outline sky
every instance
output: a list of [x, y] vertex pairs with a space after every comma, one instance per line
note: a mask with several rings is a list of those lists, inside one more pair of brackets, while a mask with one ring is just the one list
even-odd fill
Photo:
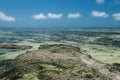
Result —
[[91, 27], [120, 27], [120, 0], [0, 0], [0, 27], [69, 27]]

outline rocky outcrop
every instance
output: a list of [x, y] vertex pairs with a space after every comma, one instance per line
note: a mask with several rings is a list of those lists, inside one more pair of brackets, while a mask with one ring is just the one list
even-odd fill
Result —
[[93, 59], [91, 56], [87, 55], [81, 53], [79, 48], [74, 46], [59, 44], [54, 44], [50, 45], [46, 44], [45, 45], [41, 45], [38, 50], [34, 51], [29, 51], [16, 57], [14, 64], [14, 68], [9, 69], [3, 73], [1, 74], [0, 79], [3, 80], [120, 80], [120, 76], [119, 73], [113, 72], [111, 70], [111, 65], [104, 64], [98, 61]]
[[18, 45], [6, 44], [2, 44], [1, 43], [0, 48], [7, 49], [19, 49], [24, 50], [33, 48], [31, 47], [33, 46], [22, 45]]

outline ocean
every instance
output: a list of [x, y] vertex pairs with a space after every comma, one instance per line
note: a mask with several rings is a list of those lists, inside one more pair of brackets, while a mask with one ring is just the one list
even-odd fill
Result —
[[92, 27], [92, 28], [55, 28], [40, 28], [36, 27], [36, 28], [31, 27], [33, 28], [13, 27], [1, 27], [0, 30], [0, 46], [5, 45], [23, 45], [32, 46], [32, 48], [27, 50], [16, 49], [10, 48], [9, 49], [5, 47], [6, 48], [0, 48], [0, 60], [13, 59], [19, 55], [27, 51], [31, 51], [35, 50], [42, 44], [56, 44], [60, 43], [63, 44], [67, 44], [77, 46], [81, 49], [82, 53], [91, 55], [94, 58], [102, 62], [111, 64], [114, 63], [120, 63], [120, 28], [103, 28], [105, 27], [99, 28], [101, 27], [96, 28]]

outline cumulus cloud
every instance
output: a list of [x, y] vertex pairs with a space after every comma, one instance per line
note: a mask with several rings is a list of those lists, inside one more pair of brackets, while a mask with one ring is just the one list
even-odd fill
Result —
[[37, 14], [32, 17], [35, 19], [40, 19], [38, 20], [42, 19], [46, 19], [47, 17], [42, 13], [38, 14]]
[[69, 13], [67, 17], [70, 18], [77, 18], [81, 17], [81, 14], [79, 13]]
[[62, 17], [62, 16], [61, 12], [60, 14], [48, 13], [47, 17], [50, 18], [54, 19], [58, 19]]
[[91, 13], [92, 16], [97, 17], [104, 17], [105, 18], [110, 16], [105, 12], [93, 11]]
[[62, 17], [62, 14], [49, 13], [46, 15], [45, 15], [42, 13], [35, 15], [32, 17], [35, 19], [41, 20], [39, 19], [48, 19], [46, 18], [58, 19]]
[[0, 12], [0, 20], [7, 21], [15, 21], [15, 18], [11, 17], [13, 16], [8, 16], [6, 15], [2, 12]]
[[96, 0], [97, 3], [101, 4], [105, 2], [105, 0]]
[[115, 19], [116, 20], [120, 20], [120, 13], [114, 13], [113, 16]]

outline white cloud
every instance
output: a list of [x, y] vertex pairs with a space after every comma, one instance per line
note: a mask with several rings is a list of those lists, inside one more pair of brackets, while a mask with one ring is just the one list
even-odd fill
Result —
[[61, 12], [60, 14], [48, 13], [47, 17], [49, 18], [58, 19], [62, 17], [62, 16]]
[[115, 19], [116, 20], [120, 20], [120, 13], [114, 13], [113, 16]]
[[32, 17], [35, 19], [41, 20], [39, 19], [48, 19], [46, 18], [58, 19], [62, 17], [62, 14], [59, 14], [49, 13], [46, 15], [45, 15], [42, 13], [35, 15]]
[[105, 0], [96, 0], [97, 3], [101, 4], [105, 2]]
[[93, 11], [91, 13], [92, 16], [97, 17], [104, 17], [105, 18], [110, 16], [105, 12]]
[[11, 17], [13, 16], [8, 16], [6, 15], [2, 12], [0, 12], [0, 20], [7, 21], [15, 21], [15, 18]]
[[81, 17], [81, 14], [79, 13], [69, 13], [67, 17], [70, 18], [77, 18]]
[[46, 19], [47, 17], [42, 13], [39, 14], [35, 15], [32, 17], [35, 19]]

